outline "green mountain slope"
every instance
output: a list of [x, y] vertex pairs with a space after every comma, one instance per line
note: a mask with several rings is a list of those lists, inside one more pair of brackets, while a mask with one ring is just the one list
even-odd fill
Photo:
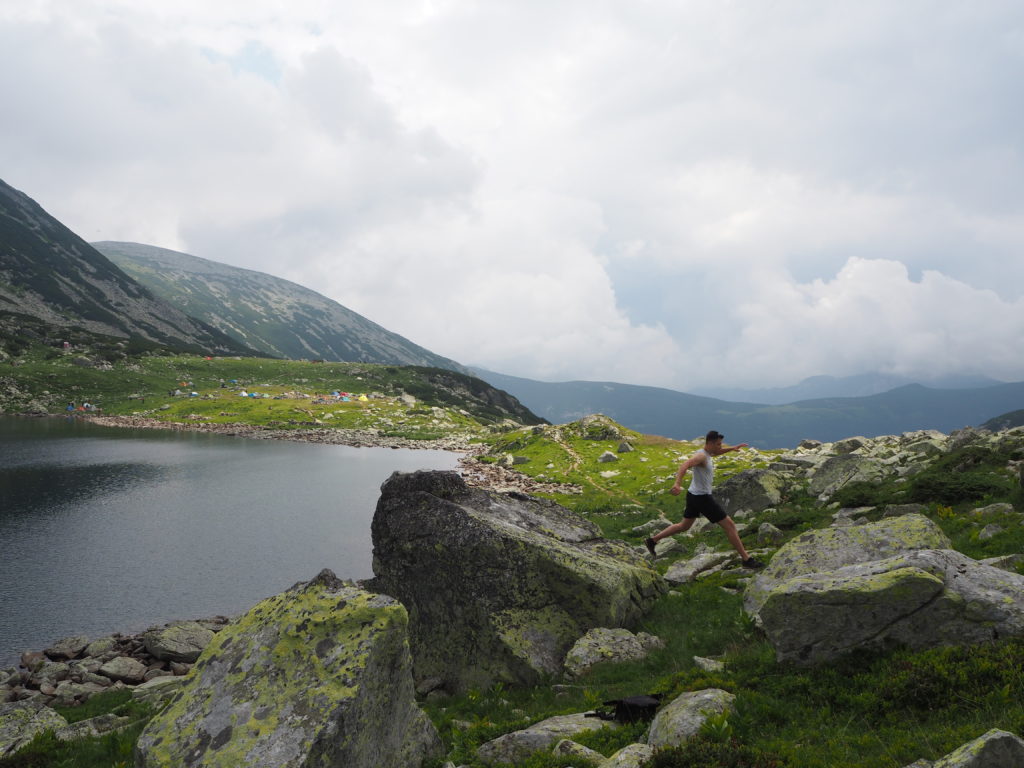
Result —
[[545, 383], [476, 369], [476, 374], [493, 385], [510, 393], [532, 411], [553, 423], [563, 423], [591, 413], [602, 413], [637, 431], [679, 439], [691, 439], [713, 428], [722, 431], [730, 441], [743, 441], [762, 448], [792, 447], [806, 438], [831, 441], [854, 435], [874, 436], [923, 429], [935, 429], [946, 432], [983, 422], [995, 415], [1019, 408], [1024, 402], [1024, 382], [961, 390], [937, 390], [914, 384], [867, 397], [816, 399], [781, 405], [730, 402], [659, 388], [603, 382], [575, 382]]
[[270, 355], [288, 358], [430, 366], [468, 372], [463, 366], [417, 345], [310, 289], [264, 273], [230, 266], [175, 251], [135, 243], [99, 242], [94, 246], [139, 282], [161, 297], [245, 344]]
[[54, 218], [30, 198], [0, 180], [0, 340], [6, 345], [63, 337], [72, 333], [145, 341], [193, 351], [236, 354], [253, 351], [153, 295], [95, 249]]

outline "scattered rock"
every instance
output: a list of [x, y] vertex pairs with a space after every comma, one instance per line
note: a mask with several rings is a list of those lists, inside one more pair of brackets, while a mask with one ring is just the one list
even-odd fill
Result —
[[579, 744], [569, 739], [562, 739], [556, 743], [551, 752], [556, 755], [573, 757], [594, 763], [604, 762], [604, 756], [594, 750]]
[[619, 750], [606, 760], [598, 764], [598, 768], [643, 768], [654, 756], [654, 748], [646, 744], [631, 744]]
[[970, 514], [980, 518], [985, 518], [1003, 516], [1007, 514], [1011, 514], [1015, 512], [1013, 505], [1009, 503], [996, 503], [972, 510]]
[[782, 543], [785, 535], [781, 530], [769, 522], [764, 522], [759, 527], [756, 536], [756, 540], [759, 546], [777, 546]]
[[118, 656], [106, 663], [100, 669], [98, 673], [112, 680], [124, 682], [128, 684], [138, 684], [143, 682], [148, 668], [135, 658]]
[[688, 560], [678, 561], [672, 563], [665, 575], [666, 581], [673, 585], [678, 585], [694, 581], [701, 573], [719, 568], [733, 558], [732, 553], [716, 552], [702, 554]]
[[627, 629], [619, 628], [596, 628], [590, 630], [572, 646], [565, 659], [565, 672], [568, 677], [575, 678], [586, 674], [594, 665], [605, 662], [623, 662], [645, 658], [651, 650], [664, 647], [664, 642], [655, 636], [642, 632], [635, 635]]
[[598, 463], [607, 463], [619, 461], [619, 457], [614, 453], [610, 451], [604, 451], [598, 458]]
[[190, 663], [196, 661], [203, 650], [214, 637], [214, 633], [197, 622], [190, 621], [171, 624], [162, 628], [146, 632], [143, 637], [146, 650], [155, 658], [163, 660]]
[[934, 762], [919, 760], [904, 768], [1013, 768], [1024, 765], [1024, 740], [1009, 732], [997, 729], [992, 729], [980, 737], [963, 745], [949, 754]]
[[86, 649], [89, 644], [89, 638], [85, 636], [72, 636], [60, 640], [49, 648], [45, 649], [44, 653], [51, 659], [60, 660], [67, 660], [74, 659], [80, 656]]
[[664, 706], [656, 715], [649, 730], [647, 744], [656, 749], [663, 747], [679, 746], [698, 733], [701, 727], [710, 715], [716, 715], [731, 710], [735, 696], [723, 690], [714, 688], [684, 693]]
[[693, 659], [697, 667], [708, 672], [717, 672], [725, 669], [725, 664], [718, 660], [710, 658], [695, 656]]
[[536, 752], [550, 749], [552, 745], [564, 739], [569, 739], [582, 733], [607, 728], [617, 728], [618, 724], [580, 713], [552, 717], [537, 723], [527, 728], [502, 735], [480, 746], [477, 751], [477, 756], [481, 761], [516, 765]]

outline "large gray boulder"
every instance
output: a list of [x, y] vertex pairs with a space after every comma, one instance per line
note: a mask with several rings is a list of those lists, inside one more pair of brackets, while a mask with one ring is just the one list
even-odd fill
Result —
[[442, 747], [437, 732], [415, 702], [407, 640], [407, 612], [396, 600], [343, 583], [326, 570], [311, 581], [263, 601], [218, 634], [204, 652], [182, 690], [173, 697], [167, 708], [150, 722], [139, 739], [136, 752], [136, 768], [196, 768], [200, 766], [246, 766], [250, 768], [404, 768], [421, 765], [425, 758], [437, 756]]
[[545, 675], [560, 675], [565, 655], [575, 640], [593, 627], [631, 627], [667, 586], [639, 552], [622, 542], [603, 539], [597, 526], [555, 503], [515, 493], [502, 494], [469, 487], [455, 472], [417, 472], [408, 474], [396, 473], [384, 483], [372, 525], [374, 578], [367, 583], [368, 588], [397, 597], [409, 610], [409, 639], [417, 682], [433, 679], [449, 693], [488, 686], [495, 681], [532, 684]]
[[786, 484], [786, 478], [778, 472], [768, 469], [752, 469], [735, 474], [715, 488], [715, 497], [728, 514], [732, 515], [741, 510], [748, 510], [756, 512], [778, 505], [782, 499]]
[[821, 498], [828, 498], [846, 485], [853, 482], [877, 482], [891, 472], [879, 459], [850, 454], [831, 457], [814, 469], [810, 476], [808, 489], [810, 493]]
[[832, 571], [845, 566], [880, 560], [913, 551], [927, 549], [948, 549], [952, 544], [938, 526], [923, 515], [910, 514], [865, 525], [849, 527], [833, 527], [805, 532], [786, 543], [772, 558], [767, 567], [759, 573], [746, 589], [744, 600], [746, 610], [756, 617], [762, 605], [770, 592], [791, 580], [815, 573]]
[[[979, 643], [1002, 637], [1024, 636], [1024, 576], [982, 564], [950, 549], [913, 549], [908, 545], [935, 537], [919, 526], [922, 517], [911, 515], [871, 525], [814, 532], [801, 536], [795, 551], [787, 552], [789, 544], [776, 555], [768, 569], [748, 587], [747, 608], [755, 613], [780, 660], [809, 664], [824, 662], [858, 648], [898, 645], [914, 648]], [[906, 548], [895, 555], [856, 557], [858, 551], [892, 549], [894, 545]], [[867, 531], [868, 537], [850, 545], [850, 540]], [[835, 546], [845, 534], [848, 546]], [[888, 546], [877, 544], [890, 537]]]

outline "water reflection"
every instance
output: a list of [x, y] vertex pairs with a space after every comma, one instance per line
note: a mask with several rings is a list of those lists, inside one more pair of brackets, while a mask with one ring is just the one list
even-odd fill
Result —
[[0, 417], [0, 572], [0, 668], [9, 665], [22, 650], [42, 648], [63, 636], [83, 633], [94, 637], [116, 631], [137, 631], [159, 622], [244, 611], [258, 600], [281, 591], [328, 566], [344, 579], [372, 576], [370, 524], [381, 484], [394, 471], [455, 468], [459, 456], [449, 452], [376, 449], [235, 438], [207, 434], [101, 428], [87, 423]]
[[136, 484], [154, 482], [166, 474], [165, 469], [153, 464], [120, 462], [63, 466], [53, 464], [0, 468], [0, 517], [24, 514], [34, 515], [52, 513], [84, 503], [87, 499], [121, 493]]

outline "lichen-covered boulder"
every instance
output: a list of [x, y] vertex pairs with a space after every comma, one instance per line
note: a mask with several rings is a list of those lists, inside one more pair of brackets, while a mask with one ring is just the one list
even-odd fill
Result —
[[213, 640], [214, 632], [198, 623], [186, 621], [173, 624], [146, 632], [142, 637], [147, 653], [160, 660], [192, 663], [197, 660], [203, 649]]
[[591, 627], [631, 627], [667, 586], [642, 555], [626, 543], [603, 539], [597, 526], [555, 503], [515, 493], [503, 494], [470, 487], [454, 472], [394, 473], [383, 485], [372, 525], [374, 578], [366, 583], [369, 589], [397, 597], [409, 611], [411, 649], [417, 682], [435, 677], [449, 693], [489, 685], [495, 681], [531, 684], [545, 675], [559, 675], [570, 645]]
[[821, 498], [829, 498], [840, 489], [851, 482], [872, 482], [879, 481], [891, 471], [878, 459], [850, 454], [830, 457], [811, 472], [808, 488], [810, 493]]
[[746, 589], [744, 600], [746, 610], [756, 617], [768, 594], [790, 580], [813, 573], [830, 571], [846, 566], [874, 561], [917, 550], [951, 548], [951, 543], [938, 526], [924, 516], [911, 514], [864, 525], [849, 527], [834, 527], [806, 532], [788, 542], [774, 555], [766, 568], [759, 573]]
[[38, 702], [21, 701], [10, 703], [0, 704], [0, 758], [12, 755], [30, 742], [39, 734], [49, 730], [55, 731], [68, 726], [67, 720], [56, 712]]
[[585, 674], [595, 665], [606, 662], [620, 662], [643, 659], [649, 654], [651, 650], [664, 647], [664, 641], [657, 637], [643, 632], [635, 634], [624, 628], [596, 628], [590, 630], [572, 646], [565, 659], [565, 672], [568, 677], [579, 677]]
[[99, 670], [99, 674], [114, 681], [119, 681], [129, 684], [137, 684], [143, 681], [147, 670], [146, 666], [134, 658], [118, 656], [102, 665]]
[[659, 710], [653, 721], [649, 730], [647, 744], [654, 748], [680, 746], [697, 734], [709, 716], [718, 715], [731, 710], [735, 695], [723, 690], [712, 688], [698, 691], [686, 692], [677, 697]]
[[750, 469], [732, 476], [719, 485], [715, 490], [715, 496], [726, 512], [732, 515], [741, 510], [749, 510], [756, 512], [778, 505], [782, 499], [787, 480], [778, 472], [768, 469]]
[[619, 727], [615, 722], [587, 716], [583, 713], [550, 717], [527, 728], [505, 734], [481, 745], [477, 750], [477, 758], [488, 763], [518, 764], [536, 752], [549, 749], [558, 742], [594, 730]]
[[47, 656], [52, 659], [63, 660], [67, 660], [74, 659], [80, 656], [89, 644], [90, 640], [87, 636], [79, 635], [64, 638], [58, 641], [44, 651]]
[[999, 638], [1024, 636], [1024, 576], [982, 564], [949, 549], [909, 552], [886, 559], [807, 574], [789, 580], [768, 593], [758, 615], [779, 660], [810, 664], [824, 662], [857, 648], [897, 645], [913, 648], [980, 643]]
[[678, 585], [694, 581], [702, 574], [718, 569], [735, 557], [732, 553], [724, 552], [709, 552], [697, 555], [687, 560], [679, 560], [670, 565], [665, 575], [666, 581], [673, 585]]
[[345, 584], [326, 570], [311, 581], [263, 601], [219, 633], [203, 653], [182, 690], [173, 697], [167, 708], [150, 722], [139, 739], [136, 752], [136, 768], [196, 768], [206, 766], [261, 768], [403, 768], [417, 766], [440, 751], [440, 739], [426, 716], [415, 704], [407, 641], [407, 613], [396, 600]]
[[649, 763], [654, 756], [654, 749], [646, 744], [633, 743], [619, 750], [606, 760], [598, 763], [597, 768], [641, 768]]
[[992, 729], [980, 737], [967, 743], [933, 763], [926, 760], [917, 761], [906, 768], [1006, 768], [1024, 766], [1024, 740], [1009, 732], [997, 729]]

